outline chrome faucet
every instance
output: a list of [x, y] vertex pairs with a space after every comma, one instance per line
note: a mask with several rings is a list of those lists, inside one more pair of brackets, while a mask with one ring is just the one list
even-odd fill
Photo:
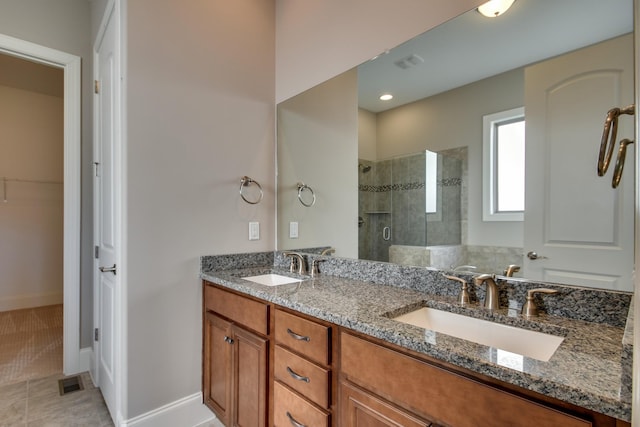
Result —
[[513, 264], [510, 264], [504, 271], [504, 276], [508, 277], [512, 277], [514, 273], [519, 271], [521, 267], [517, 265]]
[[481, 286], [482, 284], [486, 284], [486, 290], [484, 302], [484, 308], [491, 310], [497, 310], [499, 307], [499, 299], [498, 288], [495, 281], [495, 275], [489, 274], [482, 274], [474, 278], [474, 284], [477, 286]]
[[297, 268], [297, 273], [303, 275], [307, 275], [307, 270], [305, 260], [303, 256], [299, 253], [295, 252], [282, 252], [286, 256], [291, 257], [290, 272], [294, 272]]

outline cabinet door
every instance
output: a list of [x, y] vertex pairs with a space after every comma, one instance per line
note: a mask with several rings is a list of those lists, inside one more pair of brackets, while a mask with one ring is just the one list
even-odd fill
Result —
[[230, 425], [231, 409], [232, 353], [233, 347], [230, 343], [232, 337], [231, 323], [226, 321], [210, 312], [206, 312], [204, 328], [204, 366], [203, 383], [205, 404], [213, 410], [223, 424]]
[[341, 425], [345, 426], [356, 427], [428, 427], [434, 425], [429, 422], [421, 420], [412, 414], [389, 404], [376, 396], [349, 383], [342, 381], [340, 385], [341, 404], [340, 408], [341, 414]]
[[267, 425], [267, 413], [266, 406], [267, 402], [268, 352], [268, 340], [263, 338], [233, 324], [234, 370], [234, 426], [247, 427], [261, 427]]

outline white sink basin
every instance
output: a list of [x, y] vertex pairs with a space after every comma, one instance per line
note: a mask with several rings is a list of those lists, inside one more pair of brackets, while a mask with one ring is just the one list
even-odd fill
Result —
[[242, 279], [246, 280], [263, 285], [268, 286], [275, 286], [294, 283], [300, 282], [303, 280], [275, 274], [265, 274], [263, 275], [244, 277]]
[[509, 326], [435, 309], [424, 307], [393, 319], [394, 320], [409, 324], [491, 347], [543, 361], [548, 361], [563, 341], [564, 337]]

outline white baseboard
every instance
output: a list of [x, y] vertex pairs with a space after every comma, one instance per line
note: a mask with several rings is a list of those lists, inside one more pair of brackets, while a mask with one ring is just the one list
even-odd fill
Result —
[[174, 427], [178, 426], [185, 427], [194, 427], [214, 419], [214, 414], [203, 404], [202, 393], [197, 393], [178, 400], [133, 418], [120, 423], [120, 427]]
[[29, 294], [0, 298], [0, 311], [6, 311], [53, 305], [63, 304], [63, 292], [51, 292], [53, 293]]

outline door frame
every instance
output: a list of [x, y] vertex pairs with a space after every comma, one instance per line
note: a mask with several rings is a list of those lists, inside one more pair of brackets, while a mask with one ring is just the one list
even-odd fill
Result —
[[63, 304], [63, 374], [68, 375], [80, 372], [87, 363], [81, 359], [80, 338], [80, 250], [81, 218], [81, 57], [9, 36], [0, 34], [0, 52], [34, 62], [64, 69], [64, 178], [63, 263]]

